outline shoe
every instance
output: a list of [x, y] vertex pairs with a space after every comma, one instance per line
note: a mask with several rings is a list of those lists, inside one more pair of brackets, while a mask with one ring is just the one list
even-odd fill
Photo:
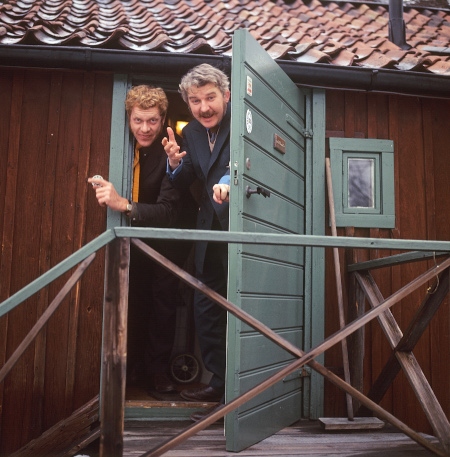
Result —
[[[211, 407], [205, 409], [194, 412], [190, 417], [191, 421], [197, 422], [203, 419], [208, 415], [211, 414], [216, 411], [224, 405], [222, 402]], [[221, 419], [217, 419], [217, 421], [223, 421], [223, 417], [219, 418]]]
[[157, 392], [162, 393], [166, 393], [176, 391], [176, 387], [165, 373], [157, 373], [150, 376], [150, 382], [151, 388]]
[[182, 398], [189, 401], [208, 402], [219, 402], [222, 398], [224, 392], [220, 390], [213, 387], [207, 386], [208, 387], [203, 387], [192, 389], [187, 390], [183, 390], [180, 394]]

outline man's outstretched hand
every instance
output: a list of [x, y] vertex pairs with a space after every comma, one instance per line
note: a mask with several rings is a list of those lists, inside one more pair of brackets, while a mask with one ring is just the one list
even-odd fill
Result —
[[125, 212], [128, 202], [128, 200], [118, 194], [112, 183], [102, 178], [96, 176], [88, 179], [87, 182], [92, 184], [95, 192], [97, 200], [100, 206], [107, 206], [116, 211]]
[[169, 163], [170, 168], [173, 170], [178, 167], [180, 163], [182, 158], [186, 155], [186, 151], [180, 152], [180, 147], [176, 142], [174, 133], [171, 127], [167, 127], [167, 131], [168, 137], [164, 137], [162, 140], [162, 144], [166, 153], [168, 157]]

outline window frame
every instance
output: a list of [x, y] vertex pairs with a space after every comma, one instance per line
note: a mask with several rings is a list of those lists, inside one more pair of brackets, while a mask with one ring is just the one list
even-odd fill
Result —
[[[395, 197], [394, 174], [394, 144], [392, 140], [344, 138], [329, 138], [331, 174], [332, 178], [335, 209], [336, 227], [386, 228], [395, 228]], [[373, 180], [374, 202], [374, 208], [362, 207], [349, 207], [348, 202], [348, 158], [375, 159]]]

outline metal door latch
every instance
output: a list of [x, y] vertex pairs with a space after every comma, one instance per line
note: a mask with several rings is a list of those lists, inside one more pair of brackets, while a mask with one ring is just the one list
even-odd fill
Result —
[[263, 198], [270, 197], [270, 191], [258, 185], [256, 189], [252, 189], [250, 186], [246, 186], [246, 197], [249, 198], [253, 194], [259, 194], [263, 196], [265, 197]]

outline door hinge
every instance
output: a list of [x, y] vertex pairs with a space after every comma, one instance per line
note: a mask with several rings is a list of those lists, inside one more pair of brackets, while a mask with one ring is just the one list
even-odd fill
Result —
[[296, 130], [305, 138], [312, 138], [314, 132], [310, 129], [304, 128], [302, 124], [301, 124], [288, 114], [286, 114], [286, 119], [287, 123], [293, 127]]
[[286, 382], [291, 381], [299, 378], [310, 377], [311, 375], [311, 369], [308, 367], [303, 367], [299, 369], [290, 374], [284, 378], [283, 377], [283, 382]]
[[310, 129], [303, 129], [303, 131], [301, 133], [304, 138], [312, 138], [313, 136], [313, 131]]

